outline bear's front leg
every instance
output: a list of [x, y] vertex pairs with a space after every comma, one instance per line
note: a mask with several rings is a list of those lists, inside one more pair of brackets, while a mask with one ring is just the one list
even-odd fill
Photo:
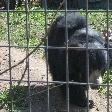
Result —
[[87, 107], [89, 104], [89, 108], [93, 108], [94, 104], [94, 102], [93, 101], [88, 99], [86, 93], [87, 90], [84, 86], [80, 85], [70, 85], [69, 88], [69, 93], [70, 103], [74, 104], [81, 107]]

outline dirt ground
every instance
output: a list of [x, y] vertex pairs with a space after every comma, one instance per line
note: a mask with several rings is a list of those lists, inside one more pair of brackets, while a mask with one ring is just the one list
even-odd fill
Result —
[[[48, 112], [47, 110], [48, 104], [49, 103], [49, 105], [50, 112], [67, 112], [67, 108], [65, 99], [62, 98], [61, 92], [59, 87], [55, 87], [51, 85], [48, 87], [50, 88], [49, 95], [48, 94], [47, 87], [46, 83], [36, 82], [39, 81], [46, 81], [47, 79], [47, 72], [45, 60], [41, 55], [37, 54], [33, 55], [32, 54], [29, 58], [29, 67], [31, 91], [32, 96], [31, 99], [31, 106], [32, 112]], [[91, 98], [94, 102], [95, 103], [94, 108], [90, 109], [90, 111], [88, 112], [107, 112], [107, 98], [104, 96], [99, 94], [97, 90], [90, 90], [89, 92], [90, 100]], [[13, 84], [17, 83], [18, 81], [16, 80], [20, 80], [22, 76], [23, 73], [24, 75], [24, 77], [22, 80], [21, 85], [27, 86], [28, 77], [28, 73], [27, 70], [24, 74], [25, 68], [26, 62], [25, 62], [11, 70], [11, 74], [13, 82]], [[2, 47], [0, 47], [0, 73], [9, 67], [9, 52], [8, 48]], [[26, 53], [25, 51], [17, 48], [11, 48], [11, 65], [14, 65], [25, 57]], [[9, 72], [3, 73], [5, 74], [0, 75], [0, 90], [4, 90], [5, 88], [9, 87], [9, 83], [10, 77]], [[87, 112], [87, 109], [83, 108], [76, 107], [75, 105], [70, 104], [70, 111], [68, 112]], [[110, 96], [109, 109], [110, 109], [109, 112], [112, 112], [112, 99]], [[0, 46], [4, 46], [8, 45], [7, 42], [0, 42]], [[51, 78], [50, 72], [48, 76], [49, 81], [52, 81], [52, 76]], [[28, 112], [28, 108], [24, 109], [26, 110], [20, 111], [23, 112]], [[6, 112], [6, 110], [5, 109], [1, 109], [0, 112]], [[49, 102], [48, 102], [48, 95], [49, 97]], [[25, 81], [27, 82], [22, 82]]]

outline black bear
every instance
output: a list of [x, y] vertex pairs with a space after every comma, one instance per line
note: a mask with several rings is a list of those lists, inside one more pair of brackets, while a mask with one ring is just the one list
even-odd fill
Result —
[[[75, 13], [69, 13], [68, 12], [65, 19], [65, 15], [62, 15], [56, 18], [56, 19], [51, 26], [50, 30], [48, 34], [48, 60], [50, 71], [53, 77], [54, 82], [55, 81], [61, 81], [66, 82], [67, 80], [67, 74], [69, 78], [69, 81], [75, 83], [73, 84], [69, 83], [69, 97], [70, 103], [83, 107], [87, 107], [88, 103], [88, 101], [86, 93], [88, 86], [87, 87], [88, 77], [87, 72], [89, 75], [89, 82], [92, 83], [99, 84], [101, 81], [101, 72], [105, 70], [107, 66], [107, 50], [105, 49], [106, 43], [103, 39], [100, 34], [93, 30], [87, 23], [85, 18]], [[66, 96], [66, 84], [61, 85], [62, 92], [64, 97]], [[91, 88], [96, 88], [96, 86], [95, 85], [91, 85], [90, 84]], [[86, 50], [87, 46], [87, 36], [88, 38], [88, 50]], [[68, 63], [68, 68], [67, 66]]]

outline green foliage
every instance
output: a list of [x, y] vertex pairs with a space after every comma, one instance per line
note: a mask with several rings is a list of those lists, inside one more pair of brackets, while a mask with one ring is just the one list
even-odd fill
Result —
[[[29, 13], [21, 12], [10, 12], [9, 15], [9, 24], [7, 21], [7, 14], [3, 12], [4, 13], [0, 13], [0, 29], [1, 27], [0, 32], [0, 37], [3, 41], [3, 39], [6, 40], [8, 39], [8, 24], [9, 26], [10, 39], [13, 44], [16, 44], [20, 46], [26, 46], [28, 42], [30, 46], [34, 46], [39, 44], [44, 34], [45, 21], [45, 17], [44, 12], [33, 12]], [[3, 23], [5, 23], [4, 25], [3, 27]]]
[[44, 32], [44, 18], [45, 18], [43, 13], [39, 12], [28, 13], [30, 14], [26, 15], [26, 13], [20, 12], [17, 13], [16, 11], [14, 14], [14, 12], [10, 14], [10, 26], [11, 38], [12, 42], [13, 42], [19, 45], [20, 46], [22, 46], [27, 45], [27, 41], [28, 42], [30, 46], [34, 46], [39, 44], [43, 34], [41, 33]]
[[106, 13], [98, 12], [100, 13], [89, 13], [88, 16], [91, 21], [90, 20], [90, 24], [94, 27], [93, 28], [99, 31], [103, 30], [104, 26], [105, 28], [107, 23]]
[[9, 100], [7, 91], [1, 91], [0, 94], [0, 105], [2, 106], [6, 106], [8, 103], [8, 98]]
[[4, 13], [0, 12], [0, 40], [6, 39], [5, 38], [7, 35], [6, 31], [7, 32], [6, 19], [5, 20], [6, 16], [6, 13], [2, 14]]
[[13, 105], [13, 110], [16, 110], [24, 108], [28, 106], [28, 102], [25, 101], [25, 100], [27, 96], [27, 91], [28, 91], [27, 87], [21, 86], [14, 86], [13, 85], [12, 90], [8, 90], [2, 91], [0, 93], [0, 105], [1, 105], [9, 111], [10, 111], [12, 106], [10, 105]]
[[[99, 91], [99, 93], [104, 94], [107, 96], [107, 94], [110, 95], [112, 95], [112, 90], [111, 86], [107, 85], [109, 84], [112, 84], [112, 70], [111, 69], [107, 71], [103, 74], [103, 84], [108, 84], [105, 86], [100, 86]], [[106, 87], [109, 86], [109, 93], [107, 93], [108, 89], [107, 91], [108, 88]]]
[[[108, 23], [110, 28], [111, 27], [112, 21], [112, 12], [110, 12], [109, 11], [108, 16], [106, 12], [100, 12], [100, 9], [99, 12], [89, 12], [87, 18], [88, 16], [88, 20], [89, 24], [93, 27], [92, 28], [100, 32], [102, 32], [102, 30], [107, 29], [107, 25]], [[80, 13], [85, 16], [86, 16], [86, 13], [84, 12]]]

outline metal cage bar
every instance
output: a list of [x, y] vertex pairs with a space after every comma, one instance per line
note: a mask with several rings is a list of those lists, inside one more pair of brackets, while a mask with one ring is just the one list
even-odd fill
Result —
[[[110, 89], [109, 82], [109, 75], [110, 77], [109, 73], [110, 75], [109, 68], [109, 34], [107, 33], [107, 79], [108, 79], [107, 86], [107, 112], [110, 112], [109, 107], [109, 87]], [[107, 15], [106, 13], [107, 21], [107, 31], [108, 33], [109, 29], [109, 0], [107, 0], [107, 13], [106, 11]]]
[[88, 103], [87, 108], [87, 112], [89, 112], [89, 58], [88, 47], [89, 49], [88, 45], [89, 41], [88, 43], [88, 24], [87, 26], [88, 22], [88, 0], [86, 0], [86, 68], [87, 82], [87, 89], [88, 87], [87, 92], [87, 101]]
[[[11, 49], [10, 44], [11, 46], [10, 39], [10, 24], [9, 26], [10, 18], [9, 5], [9, 1], [11, 0], [8, 0], [7, 8], [8, 6], [7, 13], [7, 26], [8, 30], [7, 35], [8, 33], [8, 43], [9, 57], [9, 69], [11, 66]], [[11, 94], [9, 94], [11, 97], [11, 105], [10, 103], [11, 107], [11, 111], [13, 111], [13, 97], [12, 84], [12, 72], [10, 68], [9, 72], [10, 78], [9, 84], [10, 82], [10, 92], [9, 93]]]
[[70, 108], [69, 110], [70, 107], [69, 106], [69, 72], [68, 59], [68, 33], [67, 20], [67, 0], [66, 0], [64, 5], [65, 7], [65, 35], [66, 49], [66, 102], [67, 108], [67, 112], [69, 112]]
[[[29, 42], [30, 34], [30, 30], [29, 17], [29, 11], [28, 0], [25, 0], [25, 9], [26, 17], [26, 21], [25, 21], [26, 23], [25, 27], [26, 25], [26, 32], [25, 30], [26, 36], [26, 41], [27, 39], [26, 48], [26, 57], [29, 53]], [[26, 60], [26, 66], [27, 72], [27, 76], [28, 82], [27, 80], [28, 86], [28, 96], [29, 96], [28, 100], [29, 110], [27, 111], [31, 112], [31, 99], [30, 95], [31, 97], [30, 84], [30, 76], [29, 63], [29, 56]]]
[[[46, 55], [46, 66], [47, 70], [46, 68], [47, 80], [46, 78], [47, 84], [47, 111], [50, 112], [50, 102], [49, 98], [50, 100], [49, 87], [49, 83], [48, 70], [48, 40], [47, 36], [45, 37], [46, 41], [46, 45], [45, 49]], [[46, 36], [48, 32], [47, 27], [47, 12], [48, 14], [47, 9], [47, 0], [44, 0], [44, 6], [45, 20], [45, 34]]]

